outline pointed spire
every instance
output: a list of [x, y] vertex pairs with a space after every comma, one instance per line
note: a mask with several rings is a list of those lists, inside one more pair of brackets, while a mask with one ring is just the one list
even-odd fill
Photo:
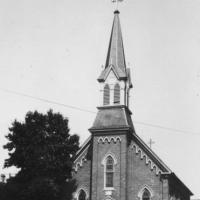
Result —
[[129, 94], [130, 90], [132, 87], [130, 69], [126, 67], [122, 35], [119, 17], [119, 12], [117, 9], [114, 13], [114, 17], [111, 34], [110, 39], [107, 56], [106, 62], [105, 66], [98, 79], [98, 80], [101, 84], [101, 90], [100, 90], [102, 98], [102, 105], [106, 107], [112, 105], [114, 106], [123, 105], [128, 107], [129, 101]]
[[114, 13], [114, 18], [111, 35], [110, 40], [109, 47], [107, 55], [106, 63], [105, 67], [107, 68], [110, 64], [114, 65], [114, 67], [119, 68], [124, 72], [126, 67], [125, 60], [124, 50], [122, 36], [121, 27], [119, 17], [119, 12], [117, 9]]
[[111, 67], [115, 69], [112, 69], [116, 72], [120, 80], [121, 79], [125, 79], [127, 78], [126, 65], [124, 51], [122, 35], [120, 21], [119, 16], [119, 12], [117, 9], [114, 13], [114, 17], [112, 29], [110, 39], [109, 46], [107, 54], [106, 65], [105, 63], [105, 68], [102, 73], [98, 79], [100, 81], [106, 80], [105, 79], [105, 77], [107, 73]]

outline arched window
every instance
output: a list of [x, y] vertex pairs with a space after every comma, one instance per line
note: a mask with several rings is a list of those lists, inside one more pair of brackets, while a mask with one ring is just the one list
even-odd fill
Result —
[[110, 156], [108, 156], [106, 160], [105, 173], [105, 186], [108, 187], [113, 187], [114, 170], [114, 161], [112, 157]]
[[142, 200], [150, 200], [151, 195], [149, 191], [145, 188], [142, 195]]
[[78, 196], [78, 200], [86, 200], [86, 192], [85, 191], [81, 189], [81, 191], [80, 191]]
[[118, 83], [116, 83], [114, 87], [114, 104], [119, 104], [120, 102], [120, 87]]
[[109, 105], [110, 103], [110, 89], [108, 84], [106, 84], [104, 88], [104, 94], [103, 101], [103, 105]]

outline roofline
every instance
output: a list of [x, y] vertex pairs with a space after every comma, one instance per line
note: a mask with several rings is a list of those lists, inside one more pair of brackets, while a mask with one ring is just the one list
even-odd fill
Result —
[[[123, 80], [127, 81], [128, 79], [128, 74], [126, 69], [125, 72], [120, 71], [122, 72], [120, 73], [125, 73], [125, 75], [123, 76], [120, 75], [116, 69], [116, 67], [112, 64], [108, 65], [110, 66], [105, 67], [105, 68], [102, 72], [100, 76], [101, 77], [97, 79], [99, 83], [100, 82], [105, 82], [105, 81], [107, 78], [111, 70], [112, 70], [118, 80]], [[103, 75], [102, 77], [102, 73], [104, 73]], [[120, 67], [119, 70], [121, 70]]]
[[[119, 80], [125, 80], [126, 81], [127, 80], [127, 76], [122, 76], [117, 79]], [[105, 82], [105, 79], [103, 78], [98, 78], [97, 81], [100, 82]]]
[[152, 155], [156, 161], [158, 161], [159, 164], [164, 168], [165, 168], [166, 172], [168, 173], [172, 173], [172, 170], [158, 157], [154, 151], [151, 150], [153, 149], [150, 149], [146, 143], [136, 134], [133, 134], [134, 137], [138, 140], [148, 153]]
[[[146, 151], [154, 157], [154, 158], [155, 163], [157, 161], [164, 169], [165, 167], [166, 172], [162, 172], [161, 175], [170, 175], [168, 176], [176, 180], [188, 191], [191, 197], [193, 194], [189, 188], [181, 181], [175, 173], [171, 171], [171, 170], [156, 154], [156, 153], [151, 150], [145, 143], [137, 134], [133, 134], [133, 135], [137, 140], [145, 149]], [[81, 147], [77, 152], [75, 155], [74, 160], [74, 162], [80, 157], [89, 144], [91, 140], [92, 136], [89, 136], [86, 140], [81, 146]], [[126, 127], [121, 127], [120, 129], [118, 128], [110, 128], [105, 130], [109, 131], [113, 131], [112, 132], [117, 130], [119, 131], [130, 130], [130, 128]], [[94, 129], [92, 128], [88, 130], [91, 132], [97, 132], [101, 133], [102, 131], [102, 129]]]
[[156, 153], [151, 150], [144, 142], [137, 134], [134, 134], [134, 135], [136, 138], [150, 154], [152, 154], [155, 159], [165, 168], [166, 168], [167, 172], [163, 172], [160, 174], [164, 175], [168, 175], [173, 178], [177, 180], [183, 187], [187, 189], [187, 191], [191, 194], [189, 195], [193, 195], [193, 194], [189, 188], [180, 180], [174, 172], [172, 172], [172, 170], [157, 156]]
[[127, 112], [128, 110], [128, 114], [132, 115], [132, 113], [129, 108], [125, 105], [120, 104], [118, 105], [113, 105], [99, 106], [96, 108], [99, 110], [109, 109], [116, 108], [125, 108], [126, 110]]
[[183, 187], [187, 189], [190, 194], [191, 197], [193, 194], [189, 188], [179, 179], [175, 173], [171, 173], [171, 177], [177, 180]]
[[119, 76], [113, 64], [110, 64], [109, 68], [106, 74], [105, 75], [105, 80], [106, 80], [111, 70], [112, 70], [115, 75], [119, 81]]
[[132, 127], [130, 126], [117, 126], [119, 127], [114, 126], [116, 127], [103, 128], [105, 127], [99, 128], [97, 128], [93, 127], [89, 129], [88, 130], [92, 133], [101, 133], [106, 131], [107, 132], [116, 132], [112, 134], [115, 135], [119, 133], [117, 132], [126, 131], [132, 131]]
[[91, 136], [89, 136], [86, 140], [81, 146], [79, 150], [77, 151], [74, 157], [74, 162], [77, 160], [80, 155], [84, 150], [91, 140]]

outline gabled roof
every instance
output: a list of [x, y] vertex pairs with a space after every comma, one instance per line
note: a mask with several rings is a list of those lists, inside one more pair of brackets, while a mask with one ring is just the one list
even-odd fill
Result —
[[188, 192], [190, 194], [188, 195], [193, 195], [193, 194], [189, 188], [179, 179], [177, 175], [173, 172], [172, 171], [152, 150], [137, 134], [134, 134], [134, 139], [142, 149], [156, 164], [162, 171], [161, 175], [164, 176], [168, 175], [171, 181], [171, 179], [175, 180], [175, 183], [180, 184], [184, 190]]
[[[162, 171], [163, 174], [171, 174], [172, 172], [168, 166], [152, 151], [138, 135], [134, 133], [133, 136], [133, 141], [134, 141], [138, 144], [139, 148], [140, 148], [151, 158]], [[76, 161], [84, 152], [84, 151], [88, 149], [88, 147], [91, 143], [91, 138], [92, 140], [91, 135], [83, 144], [79, 150], [76, 154], [74, 158], [74, 162], [76, 162]]]
[[[187, 191], [190, 194], [188, 195], [193, 195], [193, 194], [190, 190], [177, 176], [156, 154], [156, 153], [151, 150], [145, 143], [138, 135], [134, 133], [133, 136], [132, 140], [137, 143], [137, 144], [149, 157], [161, 170], [161, 176], [168, 176], [170, 180], [174, 180], [175, 182], [176, 183], [181, 185], [183, 189]], [[74, 163], [79, 159], [89, 147], [91, 144], [91, 139], [92, 141], [91, 135], [83, 144], [80, 149], [76, 154], [74, 158]]]
[[114, 19], [111, 33], [109, 45], [106, 62], [105, 67], [100, 76], [98, 79], [100, 82], [105, 81], [106, 76], [110, 68], [114, 68], [120, 80], [121, 79], [127, 79], [128, 76], [126, 70], [126, 66], [124, 50], [123, 42], [122, 37], [121, 27], [119, 17], [119, 11], [115, 11], [114, 14]]
[[86, 150], [89, 145], [90, 145], [91, 139], [91, 135], [90, 138], [89, 136], [83, 144], [82, 144], [80, 148], [76, 153], [73, 159], [74, 161], [75, 163], [76, 161], [79, 157], [85, 150], [85, 148]]
[[153, 152], [151, 148], [147, 145], [146, 144], [137, 134], [135, 134], [133, 135], [134, 139], [132, 140], [136, 141], [136, 142], [143, 151], [157, 164], [164, 173], [170, 173], [172, 172], [170, 168], [156, 155], [157, 154]]

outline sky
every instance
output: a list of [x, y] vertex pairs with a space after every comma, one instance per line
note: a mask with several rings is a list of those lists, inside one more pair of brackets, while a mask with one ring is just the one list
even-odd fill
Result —
[[[15, 169], [3, 169], [4, 160], [7, 156], [7, 152], [2, 147], [7, 141], [4, 136], [8, 134], [8, 129], [14, 120], [23, 121], [27, 112], [37, 110], [44, 113], [51, 108], [69, 118], [70, 132], [80, 135], [81, 143], [91, 135], [88, 130], [92, 125], [95, 117], [96, 107], [100, 105], [98, 77], [105, 62], [115, 6], [110, 0], [78, 0], [74, 1], [64, 0], [0, 0], [0, 117], [0, 173], [14, 173]], [[150, 137], [155, 143], [151, 148], [190, 189], [194, 194], [193, 198], [200, 198], [199, 182], [200, 174], [200, 58], [200, 0], [124, 0], [119, 6], [126, 61], [131, 70], [133, 86], [130, 99], [130, 109], [133, 113], [132, 117], [137, 134], [148, 144]], [[37, 100], [38, 98], [49, 101]]]

